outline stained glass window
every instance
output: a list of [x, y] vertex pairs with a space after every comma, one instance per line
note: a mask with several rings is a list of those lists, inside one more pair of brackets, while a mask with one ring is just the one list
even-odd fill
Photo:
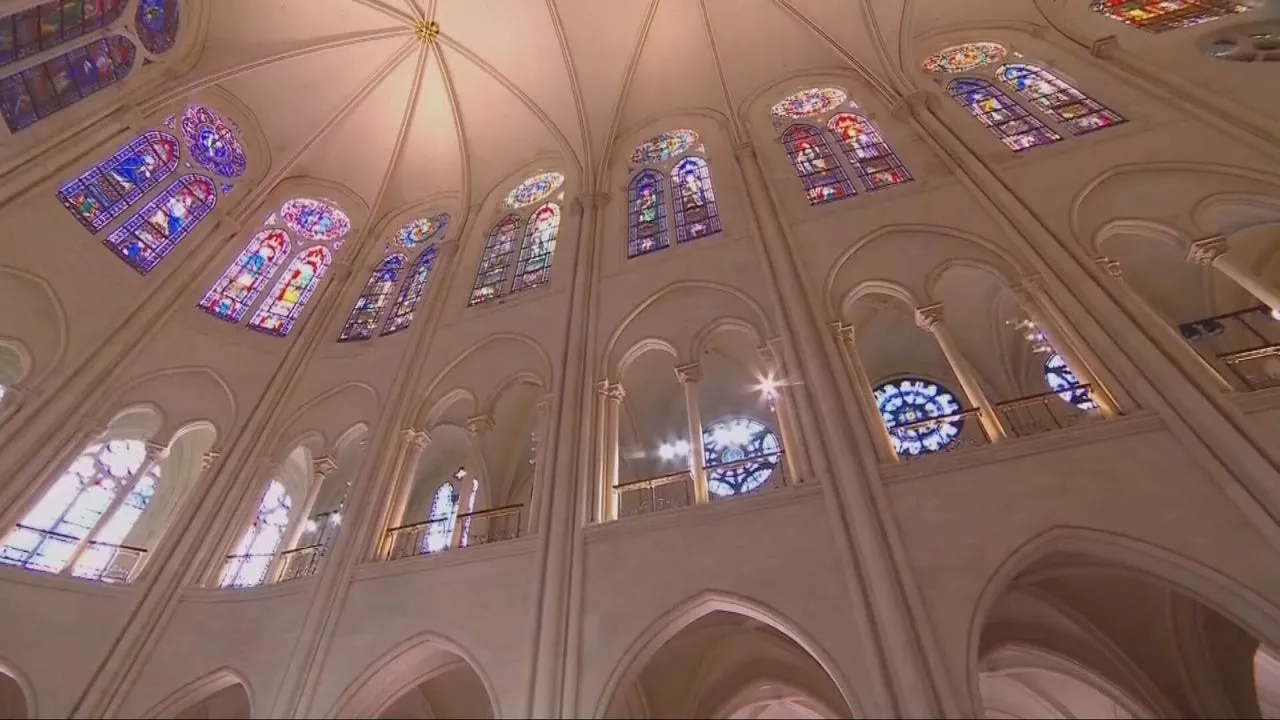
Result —
[[783, 133], [783, 142], [792, 161], [797, 175], [801, 181], [810, 205], [818, 205], [838, 200], [855, 194], [854, 188], [846, 173], [831, 150], [825, 138], [817, 128], [807, 125], [793, 125]]
[[339, 341], [365, 340], [371, 338], [377, 325], [381, 313], [394, 289], [406, 259], [402, 253], [395, 253], [385, 258], [373, 271], [350, 314], [349, 318], [340, 335]]
[[283, 262], [290, 250], [290, 241], [285, 232], [278, 229], [268, 229], [260, 232], [253, 237], [236, 260], [210, 289], [198, 305], [215, 316], [234, 323], [240, 321], [248, 309], [256, 299], [262, 288]]
[[140, 0], [135, 16], [135, 25], [140, 40], [144, 48], [154, 54], [161, 54], [172, 48], [175, 42], [179, 26], [179, 0]]
[[404, 284], [383, 330], [383, 335], [388, 335], [407, 328], [411, 323], [428, 283], [438, 252], [434, 245], [425, 249], [418, 257], [407, 280]]
[[1082, 387], [1077, 377], [1069, 368], [1061, 356], [1056, 353], [1052, 353], [1046, 358], [1043, 370], [1046, 381], [1052, 391], [1057, 392], [1061, 399], [1083, 410], [1093, 410], [1098, 407], [1091, 397], [1088, 387]]
[[781, 462], [781, 446], [777, 436], [769, 427], [755, 419], [739, 417], [723, 420], [706, 427], [703, 432], [704, 457], [709, 493], [718, 498], [746, 494], [759, 488], [770, 478]]
[[396, 241], [403, 249], [410, 250], [426, 244], [445, 232], [450, 221], [450, 215], [442, 213], [429, 218], [419, 218], [402, 227], [396, 234]]
[[220, 587], [249, 587], [263, 584], [277, 549], [284, 538], [290, 520], [291, 500], [283, 485], [278, 480], [272, 480], [261, 500], [255, 518], [228, 559], [220, 583]]
[[1125, 122], [1124, 118], [1085, 95], [1050, 72], [1038, 66], [1027, 64], [1008, 64], [997, 70], [997, 77], [1014, 88], [1026, 99], [1076, 135]]
[[246, 168], [246, 156], [236, 128], [229, 122], [208, 108], [198, 105], [191, 105], [185, 109], [181, 122], [181, 130], [186, 141], [189, 153], [195, 162], [224, 178], [233, 178], [242, 175]]
[[1000, 62], [1008, 53], [1003, 46], [989, 41], [963, 44], [946, 48], [932, 55], [923, 62], [922, 69], [927, 73], [956, 73], [965, 72], [989, 64]]
[[427, 553], [437, 552], [448, 548], [451, 542], [454, 524], [459, 508], [459, 494], [452, 482], [444, 482], [437, 490], [433, 496], [427, 530], [423, 543], [422, 552]]
[[909, 181], [913, 179], [896, 155], [882, 138], [874, 125], [866, 118], [848, 113], [834, 115], [828, 123], [828, 128], [835, 136], [844, 150], [847, 158], [867, 190], [873, 190]]
[[0, 109], [11, 132], [17, 132], [48, 116], [124, 79], [133, 68], [137, 48], [124, 36], [112, 35], [71, 50], [34, 66], [0, 79]]
[[248, 327], [279, 336], [285, 336], [290, 330], [318, 285], [332, 259], [330, 251], [322, 246], [314, 246], [301, 251], [284, 272], [269, 296], [253, 315]]
[[350, 222], [347, 216], [334, 205], [324, 201], [302, 198], [287, 201], [281, 208], [280, 219], [300, 237], [309, 241], [333, 242], [342, 238], [350, 231]]
[[677, 242], [685, 242], [717, 233], [721, 230], [720, 218], [707, 162], [701, 157], [691, 156], [683, 159], [672, 169], [672, 178]]
[[652, 164], [661, 164], [678, 157], [698, 143], [698, 134], [692, 129], [678, 129], [663, 132], [635, 148], [629, 160], [632, 166]]
[[544, 172], [533, 176], [522, 182], [508, 194], [504, 200], [504, 206], [509, 209], [519, 209], [539, 202], [551, 196], [563, 183], [565, 178], [560, 172]]
[[1149, 32], [1158, 33], [1195, 25], [1229, 15], [1246, 12], [1249, 6], [1229, 0], [1092, 0], [1091, 9], [1096, 12]]
[[[82, 540], [94, 534], [117, 492], [141, 470], [146, 457], [146, 444], [139, 440], [113, 440], [108, 442], [89, 444], [38, 502], [8, 535], [0, 547], [0, 562], [55, 573], [60, 572], [71, 559]], [[159, 470], [153, 465], [139, 482], [146, 480], [153, 484], [158, 477]]]
[[89, 231], [97, 233], [146, 192], [176, 169], [179, 159], [178, 140], [165, 132], [150, 131], [144, 133], [123, 147], [110, 157], [63, 186], [58, 193], [59, 200]]
[[1042, 122], [986, 80], [975, 78], [960, 78], [951, 82], [948, 89], [953, 98], [993, 132], [1012, 150], [1017, 151], [1048, 144], [1062, 139], [1060, 135], [1046, 127]]
[[848, 99], [847, 94], [842, 90], [835, 88], [812, 88], [797, 92], [774, 105], [771, 111], [772, 117], [781, 118], [800, 119], [815, 115], [821, 115], [831, 111], [843, 105]]
[[546, 284], [549, 280], [560, 221], [560, 208], [554, 203], [546, 203], [538, 208], [530, 218], [527, 224], [524, 242], [520, 252], [512, 288], [512, 293]]
[[120, 15], [127, 0], [55, 0], [0, 18], [0, 66], [61, 45], [114, 22]]
[[883, 384], [874, 391], [878, 408], [888, 430], [894, 450], [901, 456], [919, 456], [945, 449], [958, 439], [964, 422], [961, 406], [949, 390], [933, 382], [916, 378], [907, 378]]
[[141, 273], [147, 273], [175, 247], [213, 208], [218, 198], [212, 182], [203, 176], [190, 174], [181, 177], [107, 237], [104, 242], [119, 256]]
[[507, 271], [510, 266], [520, 225], [519, 217], [513, 214], [505, 217], [494, 227], [490, 234], [484, 250], [471, 296], [469, 305], [475, 305], [505, 294]]
[[637, 174], [632, 180], [629, 187], [628, 238], [628, 258], [632, 258], [649, 252], [666, 248], [669, 244], [666, 207], [663, 196], [664, 175], [655, 169], [646, 169]]

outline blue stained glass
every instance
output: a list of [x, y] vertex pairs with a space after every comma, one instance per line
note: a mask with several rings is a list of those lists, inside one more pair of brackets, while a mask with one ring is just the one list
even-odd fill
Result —
[[433, 497], [427, 531], [422, 541], [420, 553], [425, 554], [437, 552], [448, 548], [452, 540], [453, 528], [459, 509], [460, 494], [451, 482], [445, 482], [438, 488]]
[[138, 34], [144, 48], [154, 54], [162, 54], [173, 47], [179, 27], [179, 0], [140, 0], [135, 16], [135, 23]]
[[1124, 118], [1079, 91], [1050, 72], [1038, 66], [1027, 64], [1009, 64], [997, 69], [997, 76], [1006, 84], [1011, 86], [1030, 102], [1076, 135], [1122, 123]]
[[781, 446], [777, 436], [768, 426], [755, 419], [739, 417], [720, 421], [706, 427], [703, 432], [704, 460], [709, 491], [712, 496], [719, 498], [745, 494], [760, 488], [779, 467], [782, 457]]
[[362, 292], [358, 298], [346, 324], [339, 337], [340, 342], [368, 339], [372, 337], [382, 311], [395, 287], [406, 260], [404, 254], [396, 253], [385, 258], [373, 271]]
[[1046, 358], [1043, 370], [1046, 381], [1052, 391], [1056, 391], [1062, 400], [1086, 411], [1097, 409], [1098, 405], [1092, 399], [1088, 388], [1081, 385], [1077, 377], [1069, 368], [1064, 360], [1056, 352]]
[[874, 390], [877, 406], [888, 430], [894, 450], [901, 456], [918, 456], [942, 450], [950, 446], [958, 439], [963, 426], [962, 408], [951, 392], [938, 384], [918, 378], [905, 378], [883, 384]]
[[854, 187], [822, 134], [817, 128], [807, 125], [793, 125], [783, 133], [783, 141], [798, 177], [801, 181], [810, 205], [818, 205], [855, 195]]
[[702, 157], [692, 156], [679, 161], [672, 171], [677, 242], [682, 243], [720, 232], [721, 223], [707, 162]]
[[300, 252], [281, 276], [272, 292], [264, 303], [254, 314], [249, 323], [249, 328], [283, 337], [289, 332], [317, 287], [332, 259], [332, 255], [328, 249], [322, 246], [313, 246]]
[[426, 248], [414, 263], [411, 274], [402, 287], [382, 334], [388, 335], [407, 328], [410, 324], [427, 286], [438, 252], [435, 245]]
[[516, 240], [519, 232], [520, 220], [518, 216], [512, 214], [503, 218], [491, 231], [483, 253], [469, 302], [470, 307], [505, 294], [507, 273], [515, 247]]
[[271, 228], [257, 233], [248, 243], [243, 251], [204, 296], [198, 306], [213, 315], [229, 322], [238, 322], [256, 299], [262, 288], [283, 262], [290, 249], [290, 241], [285, 232], [279, 229]]
[[1038, 119], [986, 80], [975, 78], [961, 78], [951, 82], [948, 89], [952, 97], [1015, 152], [1062, 140], [1061, 136], [1048, 128]]
[[224, 178], [234, 178], [243, 174], [247, 165], [246, 155], [235, 127], [215, 112], [203, 106], [193, 105], [185, 109], [181, 122], [181, 128], [190, 155], [197, 163]]
[[117, 217], [129, 206], [176, 169], [179, 157], [178, 140], [167, 133], [151, 131], [143, 134], [123, 147], [112, 156], [63, 186], [58, 193], [59, 200], [90, 232], [99, 231]]
[[560, 208], [554, 203], [546, 203], [536, 210], [527, 223], [525, 239], [521, 249], [512, 287], [512, 293], [542, 285], [549, 282], [552, 263], [560, 221]]
[[175, 247], [212, 210], [218, 198], [212, 182], [201, 175], [186, 175], [181, 177], [105, 239], [105, 243], [123, 259], [141, 273], [147, 273]]
[[74, 49], [34, 66], [0, 79], [0, 110], [11, 132], [18, 132], [100, 90], [124, 79], [132, 69], [137, 51], [132, 42], [123, 36], [113, 35]]
[[429, 218], [421, 218], [413, 221], [401, 228], [396, 235], [396, 242], [407, 251], [427, 243], [436, 238], [446, 230], [450, 221], [450, 216], [444, 212]]
[[647, 169], [634, 176], [629, 188], [628, 233], [628, 259], [650, 252], [668, 247], [669, 243], [667, 224], [667, 213], [663, 195], [664, 176], [659, 170]]
[[55, 0], [0, 18], [0, 66], [45, 50], [49, 50], [112, 23], [120, 16], [126, 0]]

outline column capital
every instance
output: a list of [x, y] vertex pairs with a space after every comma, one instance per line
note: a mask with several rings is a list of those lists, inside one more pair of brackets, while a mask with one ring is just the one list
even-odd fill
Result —
[[701, 367], [699, 363], [695, 362], [674, 367], [674, 369], [680, 382], [683, 384], [699, 382], [703, 376]]
[[491, 416], [486, 414], [482, 414], [467, 419], [467, 430], [472, 435], [481, 435], [491, 430], [494, 426], [494, 422]]
[[603, 208], [611, 199], [611, 195], [603, 192], [592, 192], [589, 191], [580, 193], [573, 198], [580, 211], [584, 211], [594, 208]]
[[621, 403], [625, 397], [626, 393], [623, 387], [620, 383], [612, 383], [607, 389], [604, 394], [606, 398], [617, 403]]
[[1229, 246], [1226, 237], [1220, 234], [1206, 237], [1191, 243], [1188, 250], [1187, 261], [1192, 263], [1209, 266], [1228, 252]]
[[1119, 51], [1119, 43], [1116, 35], [1113, 34], [1104, 36], [1093, 41], [1090, 46], [1090, 54], [1095, 57], [1106, 59], [1114, 56]]
[[1024, 304], [1034, 302], [1035, 296], [1040, 293], [1044, 292], [1044, 279], [1042, 275], [1038, 273], [1034, 273], [1028, 275], [1022, 276], [1019, 282], [1010, 286], [1010, 290], [1019, 301]]
[[315, 480], [321, 482], [329, 475], [339, 468], [336, 462], [331, 456], [324, 456], [313, 461], [313, 471]]
[[835, 321], [828, 324], [835, 338], [839, 341], [850, 344], [854, 343], [855, 330], [853, 324], [846, 324], [841, 321]]
[[206, 471], [221, 457], [221, 453], [217, 451], [211, 450], [204, 453], [201, 457], [201, 471]]
[[1122, 276], [1122, 268], [1119, 261], [1105, 256], [1100, 256], [1094, 259], [1095, 264], [1102, 270], [1112, 277], [1119, 278]]
[[910, 116], [915, 115], [929, 108], [932, 96], [928, 91], [918, 89], [900, 97], [893, 105], [890, 112], [891, 116], [899, 120], [903, 120]]
[[402, 429], [400, 432], [402, 440], [407, 445], [421, 449], [425, 447], [431, 440], [430, 434], [426, 431], [410, 427]]
[[153, 462], [158, 462], [168, 456], [170, 449], [170, 445], [149, 441], [145, 442], [146, 450], [146, 455], [147, 459]]
[[915, 320], [918, 327], [929, 331], [934, 331], [937, 326], [944, 321], [944, 306], [941, 302], [929, 305], [915, 308]]

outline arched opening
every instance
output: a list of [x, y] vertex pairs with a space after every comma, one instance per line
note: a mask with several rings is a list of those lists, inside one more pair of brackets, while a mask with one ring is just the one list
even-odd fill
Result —
[[483, 683], [477, 674], [464, 661], [458, 660], [435, 676], [420, 683], [407, 690], [389, 704], [377, 717], [387, 720], [446, 718], [493, 718], [493, 713]]
[[820, 663], [795, 640], [766, 622], [726, 610], [714, 610], [679, 630], [638, 667], [631, 667], [609, 697], [604, 717], [615, 718], [843, 718], [854, 716], [840, 689]]
[[473, 662], [462, 651], [447, 640], [434, 638], [411, 640], [394, 649], [354, 681], [327, 716], [333, 718], [493, 718], [498, 716], [489, 684]]
[[0, 671], [0, 717], [18, 720], [25, 720], [33, 715], [26, 693], [18, 680], [6, 673]]
[[235, 682], [172, 714], [165, 714], [160, 717], [171, 717], [177, 720], [245, 720], [251, 716], [250, 697], [242, 684]]
[[1271, 686], [1260, 679], [1270, 671], [1256, 635], [1185, 587], [1076, 550], [1051, 551], [1018, 572], [999, 594], [979, 622], [972, 692], [979, 712], [990, 718], [1074, 717], [1258, 717]]

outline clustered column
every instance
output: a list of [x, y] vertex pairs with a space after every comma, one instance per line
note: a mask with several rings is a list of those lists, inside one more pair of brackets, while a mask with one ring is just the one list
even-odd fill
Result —
[[980, 409], [979, 419], [991, 442], [998, 442], [1006, 437], [995, 408], [986, 396], [979, 383], [976, 374], [960, 352], [944, 322], [943, 306], [939, 303], [915, 309], [917, 325], [933, 334], [968, 399]]
[[1275, 312], [1280, 314], [1280, 293], [1261, 278], [1233, 259], [1228, 255], [1229, 247], [1226, 237], [1218, 234], [1197, 241], [1191, 244], [1187, 258], [1189, 262], [1212, 267], [1217, 269]]
[[610, 383], [606, 381], [598, 387], [604, 403], [604, 509], [606, 521], [616, 520], [618, 516], [618, 497], [616, 489], [619, 477], [620, 408], [626, 394], [620, 383]]
[[396, 477], [393, 483], [391, 502], [384, 527], [379, 529], [382, 535], [378, 543], [378, 558], [390, 558], [393, 539], [389, 531], [403, 525], [408, 502], [413, 490], [413, 483], [419, 461], [424, 450], [431, 440], [430, 434], [426, 431], [413, 428], [407, 428], [400, 431], [399, 463], [396, 467]]
[[698, 384], [702, 377], [702, 371], [698, 362], [675, 367], [676, 374], [683, 387], [688, 421], [690, 473], [693, 481], [694, 491], [694, 502], [699, 504], [709, 502], [709, 492], [705, 464], [705, 455], [703, 439], [703, 426], [700, 415], [698, 392]]
[[859, 395], [862, 399], [860, 403], [861, 410], [868, 427], [875, 436], [877, 448], [881, 455], [881, 461], [898, 460], [889, 431], [885, 423], [875, 399], [875, 389], [862, 364], [855, 345], [855, 328], [836, 321], [832, 326], [845, 361], [855, 381], [855, 391], [859, 389], [863, 390]]

